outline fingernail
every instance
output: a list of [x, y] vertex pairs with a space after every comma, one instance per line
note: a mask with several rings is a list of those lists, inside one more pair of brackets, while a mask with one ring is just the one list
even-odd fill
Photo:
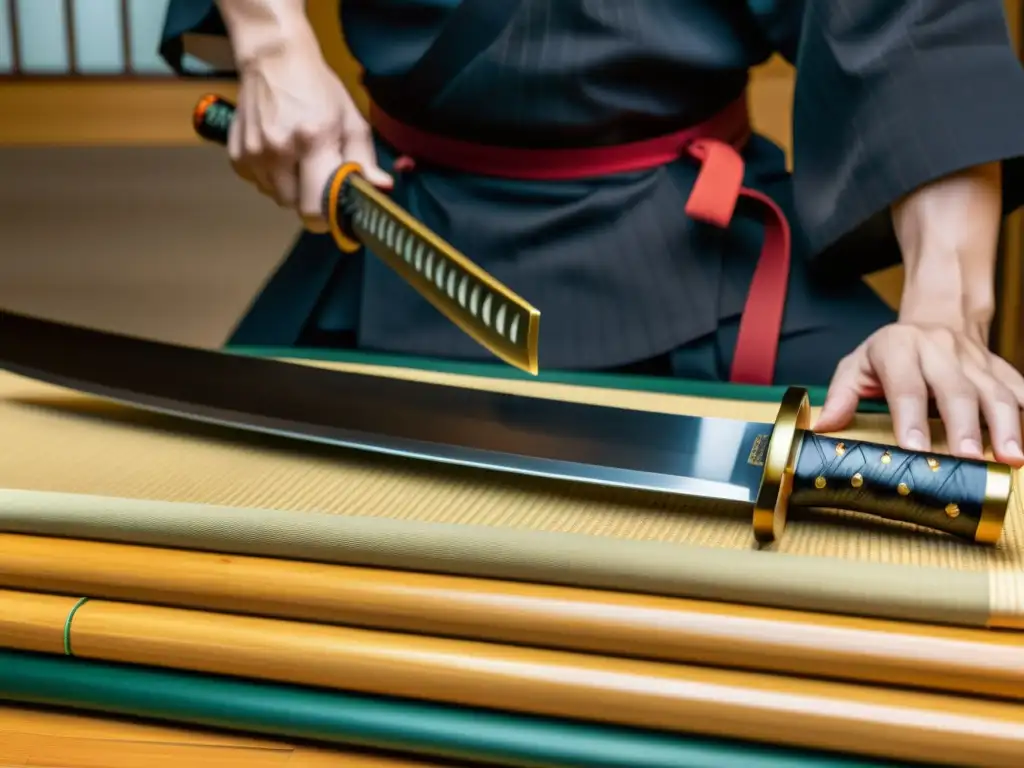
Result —
[[982, 452], [982, 447], [978, 441], [973, 439], [966, 439], [960, 442], [960, 449], [961, 453], [969, 455], [980, 455]]
[[906, 436], [906, 444], [909, 449], [917, 451], [925, 450], [927, 446], [925, 438], [922, 432], [918, 430], [910, 430]]
[[1017, 459], [1024, 459], [1024, 454], [1019, 443], [1013, 439], [1004, 443], [1004, 453], [1008, 456]]

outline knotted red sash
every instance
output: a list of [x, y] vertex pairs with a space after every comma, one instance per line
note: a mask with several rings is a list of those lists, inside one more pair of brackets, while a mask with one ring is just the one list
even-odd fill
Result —
[[431, 134], [395, 120], [374, 105], [371, 109], [371, 123], [379, 135], [404, 155], [397, 169], [402, 170], [419, 161], [454, 170], [508, 179], [553, 181], [592, 178], [623, 172], [647, 170], [671, 163], [686, 155], [701, 167], [684, 209], [690, 218], [722, 228], [728, 228], [740, 197], [754, 201], [763, 212], [764, 240], [741, 318], [729, 380], [736, 383], [769, 385], [773, 382], [790, 268], [790, 228], [782, 209], [764, 193], [743, 186], [744, 162], [740, 152], [751, 134], [746, 94], [705, 122], [674, 133], [651, 139], [605, 147], [557, 149], [511, 148], [477, 144]]

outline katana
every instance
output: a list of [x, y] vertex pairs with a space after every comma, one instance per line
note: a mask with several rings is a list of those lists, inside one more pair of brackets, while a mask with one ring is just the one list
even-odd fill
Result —
[[490, 470], [747, 505], [752, 511], [754, 538], [768, 544], [782, 535], [789, 507], [840, 508], [913, 524], [979, 543], [993, 544], [1000, 538], [1013, 484], [1009, 466], [816, 434], [810, 431], [807, 391], [791, 387], [783, 398], [774, 424], [657, 413], [499, 393], [332, 370], [304, 364], [168, 344], [0, 311], [0, 369], [140, 408], [235, 428], [365, 451]]
[[[503, 361], [534, 375], [539, 371], [538, 352], [540, 311], [480, 267], [363, 178], [357, 165], [349, 163], [336, 170], [325, 186], [323, 193], [323, 214], [329, 225], [332, 238], [342, 251], [353, 252], [363, 246], [400, 276], [415, 290], [464, 332]], [[210, 142], [226, 145], [235, 110], [233, 103], [215, 95], [208, 95], [200, 99], [194, 111], [193, 124], [198, 135]]]

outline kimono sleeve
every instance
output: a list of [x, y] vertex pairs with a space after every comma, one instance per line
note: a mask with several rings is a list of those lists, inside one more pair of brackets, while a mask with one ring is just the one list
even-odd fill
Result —
[[898, 262], [900, 256], [894, 247], [865, 253], [880, 235], [893, 244], [890, 205], [920, 186], [966, 168], [995, 161], [1004, 162], [1004, 208], [1008, 212], [1024, 203], [1024, 71], [1011, 41], [1002, 0], [806, 0], [796, 40], [778, 41], [780, 51], [792, 60], [797, 70], [793, 119], [793, 176], [796, 211], [817, 260], [832, 260], [840, 251], [864, 272]]
[[230, 41], [224, 24], [214, 0], [170, 0], [167, 10], [159, 48], [160, 55], [177, 74], [184, 76], [202, 76], [225, 77], [232, 76], [235, 70]]

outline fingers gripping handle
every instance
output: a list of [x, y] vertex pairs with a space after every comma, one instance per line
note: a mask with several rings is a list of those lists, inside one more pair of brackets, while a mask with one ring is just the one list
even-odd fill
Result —
[[[346, 181], [350, 174], [361, 172], [359, 166], [352, 163], [346, 163], [333, 173], [323, 191], [323, 216], [328, 222], [332, 236], [339, 248], [346, 252], [354, 252], [362, 246], [354, 237], [343, 213], [347, 207], [345, 199]], [[236, 108], [233, 103], [215, 94], [209, 94], [202, 97], [197, 103], [193, 113], [193, 124], [196, 134], [204, 140], [227, 147], [232, 122], [235, 116]]]
[[794, 471], [790, 507], [820, 507], [844, 509], [911, 523], [982, 543], [994, 544], [1000, 537], [1012, 487], [1011, 469], [1004, 465], [908, 451], [894, 447], [831, 437], [805, 432]]

